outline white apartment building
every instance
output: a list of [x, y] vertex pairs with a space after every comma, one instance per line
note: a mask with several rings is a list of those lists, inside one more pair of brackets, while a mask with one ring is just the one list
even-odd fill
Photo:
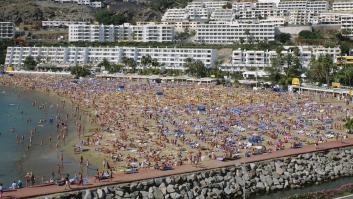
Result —
[[223, 6], [227, 4], [227, 1], [195, 1], [188, 3], [188, 5], [184, 8], [179, 8], [181, 9], [176, 8], [167, 10], [162, 17], [162, 22], [173, 22], [192, 21], [200, 21], [198, 22], [207, 21], [210, 17], [212, 12], [216, 10], [223, 9]]
[[99, 1], [83, 0], [53, 0], [54, 2], [61, 3], [75, 3], [79, 5], [84, 5], [94, 8], [100, 8], [102, 7], [102, 3]]
[[278, 17], [283, 17], [288, 15], [288, 12], [285, 10], [274, 9], [272, 10], [263, 10], [251, 9], [249, 10], [245, 10], [237, 11], [235, 14], [235, 19], [253, 19], [257, 18]]
[[276, 27], [284, 26], [286, 21], [286, 18], [282, 17], [268, 17], [265, 19], [259, 20], [258, 19], [259, 23], [268, 24], [272, 24]]
[[277, 7], [275, 3], [271, 2], [248, 2], [244, 1], [246, 2], [237, 2], [232, 5], [232, 8], [235, 12], [247, 10], [270, 10], [277, 9]]
[[287, 15], [287, 10], [281, 10], [277, 8], [275, 3], [267, 2], [259, 2], [255, 3], [249, 2], [239, 2], [232, 4], [232, 9], [223, 8], [223, 6], [230, 2], [224, 1], [204, 2], [198, 1], [189, 3], [184, 9], [168, 9], [164, 14], [162, 18], [162, 22], [173, 22], [192, 21], [205, 22], [210, 20], [213, 21], [236, 21], [239, 19], [253, 19], [257, 18], [278, 17], [282, 17]]
[[277, 7], [275, 3], [271, 2], [256, 2], [255, 5], [256, 3], [255, 8], [258, 10], [270, 10], [277, 9]]
[[63, 27], [67, 28], [71, 25], [88, 25], [89, 23], [90, 22], [78, 21], [42, 21], [42, 27], [49, 28], [58, 28]]
[[187, 10], [185, 9], [168, 9], [164, 14], [162, 17], [161, 21], [164, 22], [175, 22], [188, 21], [189, 19], [189, 15]]
[[159, 24], [166, 25], [170, 25], [175, 27], [175, 31], [178, 32], [183, 32], [188, 30], [189, 31], [196, 31], [198, 23], [199, 24], [201, 23], [197, 21], [182, 21], [180, 22], [162, 22], [158, 23], [154, 22], [136, 22], [136, 25], [140, 26], [145, 25], [152, 24], [156, 25]]
[[317, 16], [320, 15], [316, 12], [308, 10], [293, 10], [288, 13], [290, 13], [288, 18], [288, 23], [294, 25], [301, 25], [314, 24], [317, 19]]
[[10, 22], [0, 22], [0, 39], [11, 39], [15, 37], [16, 27], [14, 23]]
[[247, 2], [246, 1], [242, 2], [237, 2], [232, 4], [232, 8], [234, 12], [237, 12], [247, 10], [251, 10], [256, 8], [256, 3], [251, 2]]
[[228, 22], [213, 22], [215, 23], [203, 24], [199, 24], [197, 28], [195, 41], [199, 43], [216, 44], [229, 44], [241, 42], [252, 42], [256, 43], [258, 41], [273, 41], [275, 36], [275, 25], [271, 23], [254, 23], [246, 24], [248, 23]]
[[329, 7], [329, 5], [328, 1], [322, 0], [286, 0], [284, 1], [280, 1], [278, 5], [278, 8], [282, 10], [307, 10], [320, 12], [321, 11], [327, 11]]
[[[183, 32], [187, 30], [192, 31], [196, 31], [197, 29], [198, 24], [200, 24], [200, 22], [195, 21], [192, 21], [188, 22], [179, 22], [169, 23], [165, 23], [167, 25], [171, 25], [175, 26], [176, 31], [179, 32]], [[163, 21], [162, 24], [164, 24], [164, 23]]]
[[210, 20], [217, 21], [234, 21], [235, 17], [235, 12], [234, 14], [233, 10], [229, 9], [216, 9], [211, 13]]
[[238, 19], [250, 19], [259, 18], [276, 17], [282, 17], [287, 15], [287, 10], [282, 10], [277, 8], [275, 3], [269, 2], [259, 2], [255, 3], [251, 2], [238, 2], [233, 4], [233, 11], [235, 14], [236, 21]]
[[203, 49], [181, 48], [148, 48], [122, 47], [117, 46], [108, 48], [104, 47], [8, 47], [7, 50], [5, 65], [9, 65], [21, 68], [26, 57], [31, 56], [36, 59], [40, 59], [44, 63], [51, 63], [60, 66], [91, 65], [97, 65], [105, 59], [112, 63], [121, 63], [124, 57], [132, 58], [139, 64], [143, 56], [150, 55], [153, 59], [157, 59], [160, 64], [160, 66], [169, 69], [182, 69], [186, 59], [190, 58], [201, 61], [205, 64], [206, 67], [211, 67], [216, 59], [217, 51], [213, 49]]
[[82, 41], [93, 42], [104, 42], [125, 41], [148, 42], [169, 42], [174, 41], [175, 37], [175, 27], [171, 25], [157, 24], [133, 25], [127, 23], [120, 25], [87, 25], [75, 24], [69, 26], [69, 41], [72, 42]]
[[327, 11], [329, 8], [329, 2], [325, 0], [315, 0], [313, 1], [307, 1], [307, 10], [320, 12], [323, 11]]
[[[270, 67], [273, 62], [270, 61], [278, 56], [276, 51], [272, 50], [273, 51], [265, 50], [266, 51], [258, 50], [248, 50], [238, 49], [233, 51], [231, 64], [223, 65], [222, 70], [231, 72], [240, 71], [250, 71], [255, 69], [260, 71], [265, 69], [266, 67]], [[326, 48], [322, 46], [297, 46], [299, 50], [299, 59], [303, 67], [309, 67], [309, 64], [312, 57], [318, 58], [321, 55], [330, 54], [335, 62], [340, 55], [341, 52], [339, 47], [331, 48]], [[281, 53], [284, 55], [289, 54], [293, 54], [295, 46], [284, 46], [284, 50]]]
[[344, 0], [346, 1], [336, 1], [332, 3], [332, 10], [335, 11], [353, 11], [353, 1], [349, 0]]
[[98, 1], [95, 1], [90, 3], [90, 7], [95, 8], [102, 8], [102, 3]]
[[256, 23], [268, 24], [268, 23], [272, 24], [276, 27], [280, 27], [285, 25], [286, 19], [287, 18], [281, 17], [268, 17], [265, 19], [255, 19], [257, 18], [251, 19], [238, 19], [237, 21], [240, 23], [245, 23], [249, 24], [251, 23], [258, 24]]
[[350, 15], [345, 15], [341, 16], [341, 29], [342, 35], [348, 37], [352, 39], [353, 37], [353, 14], [348, 14]]
[[188, 10], [188, 17], [190, 21], [207, 21], [209, 19], [210, 15], [210, 13], [211, 13], [209, 9], [205, 8], [196, 8]]
[[341, 24], [341, 14], [343, 13], [329, 12], [322, 12], [324, 13], [320, 13], [316, 18], [318, 18], [315, 20], [316, 24]]
[[201, 8], [205, 8], [210, 10], [219, 9], [221, 8], [229, 2], [227, 1], [193, 1], [189, 3], [188, 4], [186, 7], [187, 10], [197, 9]]

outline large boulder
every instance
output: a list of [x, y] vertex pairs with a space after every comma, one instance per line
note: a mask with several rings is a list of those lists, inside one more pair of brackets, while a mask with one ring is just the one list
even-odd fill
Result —
[[167, 193], [171, 193], [175, 192], [175, 190], [173, 185], [168, 185], [166, 189]]
[[83, 199], [93, 199], [93, 195], [91, 191], [87, 189], [85, 192], [84, 196], [83, 194]]

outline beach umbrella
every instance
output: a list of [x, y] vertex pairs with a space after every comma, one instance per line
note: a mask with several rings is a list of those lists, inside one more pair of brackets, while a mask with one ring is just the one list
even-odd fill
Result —
[[162, 91], [157, 91], [156, 94], [158, 96], [163, 96], [164, 95]]
[[234, 114], [240, 114], [241, 113], [241, 109], [239, 108], [234, 108], [230, 109], [230, 112]]
[[124, 86], [121, 85], [117, 87], [116, 91], [124, 91], [125, 90], [125, 86]]
[[261, 143], [262, 141], [263, 140], [261, 136], [254, 136], [252, 137], [251, 137], [247, 140], [251, 143]]
[[200, 112], [206, 112], [206, 107], [204, 105], [200, 105], [197, 107], [197, 111]]

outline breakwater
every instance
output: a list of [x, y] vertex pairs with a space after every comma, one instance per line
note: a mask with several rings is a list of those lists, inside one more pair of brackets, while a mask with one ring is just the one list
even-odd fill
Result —
[[134, 182], [100, 187], [89, 189], [44, 196], [44, 198], [82, 198], [86, 199], [101, 198], [149, 198], [153, 199], [170, 198], [174, 199], [181, 198], [242, 198], [244, 193], [248, 196], [252, 194], [284, 190], [284, 189], [297, 188], [310, 184], [321, 183], [327, 181], [336, 179], [340, 177], [353, 175], [353, 147], [348, 148], [334, 149], [328, 151], [324, 151], [304, 154], [296, 156], [258, 162], [215, 169], [158, 178]]

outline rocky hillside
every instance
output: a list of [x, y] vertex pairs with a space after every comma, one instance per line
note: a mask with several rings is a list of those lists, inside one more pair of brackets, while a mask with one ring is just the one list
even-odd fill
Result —
[[[89, 20], [94, 21], [96, 13], [99, 9], [93, 9], [86, 6], [74, 4], [61, 4], [55, 3], [49, 0], [0, 0], [0, 21], [12, 21], [18, 24], [34, 24], [39, 23], [43, 20]], [[116, 0], [102, 0], [105, 6], [104, 10], [108, 10], [111, 15], [124, 16], [124, 22], [149, 21], [160, 20], [162, 13], [160, 10], [155, 8], [155, 4], [148, 3], [142, 4], [128, 3]]]
[[0, 0], [0, 21], [12, 21], [18, 24], [22, 23], [29, 24], [40, 22], [43, 20], [54, 19], [58, 19], [63, 20], [67, 19], [76, 20], [82, 20], [84, 19], [89, 20], [94, 19], [94, 15], [93, 10], [85, 6], [81, 6], [73, 4], [57, 4], [52, 2], [48, 0], [41, 0], [43, 1], [35, 0]]

